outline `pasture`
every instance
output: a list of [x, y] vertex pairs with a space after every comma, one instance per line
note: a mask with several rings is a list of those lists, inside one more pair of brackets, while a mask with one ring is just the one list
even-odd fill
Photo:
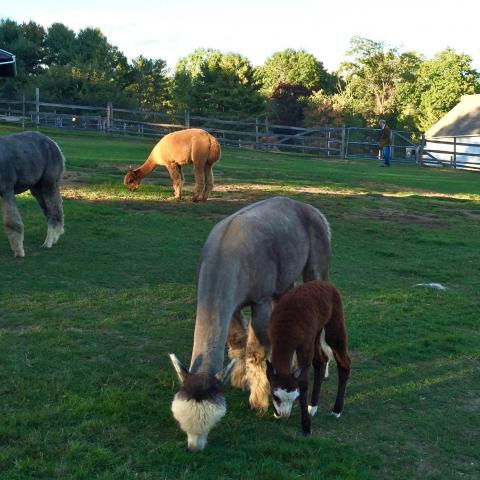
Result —
[[[0, 236], [0, 479], [276, 479], [476, 479], [480, 470], [480, 368], [480, 178], [478, 174], [395, 165], [390, 169], [378, 168], [377, 162], [323, 160], [226, 148], [214, 169], [216, 185], [207, 204], [192, 204], [189, 200], [194, 184], [192, 170], [186, 169], [186, 200], [175, 203], [168, 173], [160, 167], [131, 194], [122, 184], [127, 167], [142, 164], [154, 142], [55, 132], [47, 132], [61, 147], [68, 162], [63, 188], [66, 233], [50, 251], [41, 249], [46, 227], [42, 213], [29, 193], [17, 197], [25, 226], [25, 259], [14, 259], [3, 230]], [[228, 414], [209, 435], [209, 445], [202, 453], [187, 452], [185, 434], [177, 427], [169, 408], [178, 383], [167, 354], [172, 351], [187, 362], [191, 352], [196, 300], [195, 277], [199, 252], [213, 224], [247, 204], [275, 195], [285, 195], [314, 205], [326, 215], [332, 228], [333, 262], [330, 278], [343, 294], [352, 363], [344, 414], [339, 420], [328, 415], [336, 393], [336, 371], [324, 384], [311, 438], [301, 436], [298, 406], [288, 421], [274, 420], [272, 408], [262, 417], [248, 409], [248, 393], [226, 388]], [[449, 288], [444, 292], [415, 285], [438, 281]], [[12, 128], [0, 127], [0, 135], [12, 132]]]

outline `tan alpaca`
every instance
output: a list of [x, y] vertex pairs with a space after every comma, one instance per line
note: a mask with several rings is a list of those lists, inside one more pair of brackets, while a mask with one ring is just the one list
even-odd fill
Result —
[[221, 151], [220, 146], [215, 137], [203, 130], [192, 128], [171, 133], [163, 137], [154, 147], [144, 164], [135, 170], [130, 166], [123, 182], [132, 192], [137, 190], [143, 178], [150, 174], [159, 164], [165, 166], [172, 180], [176, 199], [181, 199], [184, 180], [182, 166], [193, 163], [195, 178], [195, 190], [192, 198], [193, 202], [206, 201], [210, 192], [213, 188], [213, 164], [219, 160]]

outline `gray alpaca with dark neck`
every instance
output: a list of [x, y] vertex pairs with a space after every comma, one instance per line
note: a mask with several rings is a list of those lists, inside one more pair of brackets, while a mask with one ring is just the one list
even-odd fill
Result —
[[[186, 368], [174, 354], [169, 355], [182, 385], [172, 404], [172, 410], [182, 429], [187, 433], [189, 449], [200, 450], [205, 447], [209, 431], [222, 418], [226, 411], [223, 386], [232, 374], [232, 385], [250, 389], [250, 404], [253, 409], [267, 410], [269, 400], [269, 385], [266, 376], [266, 361], [269, 350], [267, 326], [272, 309], [272, 303], [293, 286], [296, 279], [302, 274], [304, 281], [328, 278], [331, 251], [329, 225], [324, 216], [314, 207], [285, 197], [274, 197], [245, 207], [217, 224], [208, 236], [201, 255], [198, 272], [197, 311], [190, 368]], [[248, 326], [240, 311], [247, 306], [251, 308], [252, 319]], [[225, 348], [227, 338], [231, 363], [223, 370]]]
[[24, 232], [24, 226], [14, 196], [29, 189], [43, 211], [47, 219], [47, 234], [43, 247], [49, 248], [58, 241], [64, 230], [64, 222], [62, 202], [59, 189], [59, 185], [64, 169], [64, 157], [58, 145], [48, 137], [38, 132], [25, 132], [0, 138], [0, 197], [2, 201], [3, 221], [8, 240], [15, 257], [21, 257], [25, 255], [23, 246]]

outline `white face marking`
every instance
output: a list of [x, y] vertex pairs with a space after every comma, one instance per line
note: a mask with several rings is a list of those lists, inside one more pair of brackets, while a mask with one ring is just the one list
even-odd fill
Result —
[[[273, 392], [274, 397], [272, 399], [274, 405], [278, 416], [283, 417], [289, 417], [291, 412], [294, 401], [298, 398], [299, 394], [299, 390], [297, 389], [289, 392], [284, 389], [280, 388], [276, 388]], [[274, 398], [277, 397], [279, 401]]]
[[188, 448], [191, 450], [203, 450], [207, 442], [207, 438], [210, 431], [223, 417], [226, 413], [226, 404], [224, 398], [218, 403], [206, 401], [198, 402], [194, 400], [186, 400], [180, 399], [175, 395], [171, 408], [174, 417], [179, 423], [181, 429], [188, 435]]

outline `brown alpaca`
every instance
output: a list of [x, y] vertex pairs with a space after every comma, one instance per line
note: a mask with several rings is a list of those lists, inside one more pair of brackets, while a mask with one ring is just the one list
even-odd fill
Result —
[[154, 147], [144, 164], [135, 170], [130, 166], [123, 182], [132, 192], [138, 189], [141, 181], [159, 165], [165, 166], [172, 180], [176, 199], [181, 199], [184, 180], [182, 166], [193, 163], [195, 178], [195, 190], [192, 198], [193, 202], [206, 201], [210, 192], [213, 188], [213, 164], [219, 160], [221, 151], [220, 146], [215, 137], [203, 130], [192, 128], [171, 133], [163, 137]]
[[[289, 417], [295, 399], [299, 397], [303, 433], [307, 435], [311, 433], [311, 421], [310, 416], [314, 416], [317, 410], [318, 400], [328, 358], [322, 346], [323, 341], [332, 349], [338, 370], [338, 386], [337, 395], [332, 414], [339, 418], [343, 410], [345, 392], [351, 364], [347, 349], [347, 336], [340, 293], [329, 282], [316, 280], [305, 283], [285, 294], [274, 308], [270, 321], [268, 331], [272, 356], [271, 363], [267, 361], [267, 376], [270, 384], [273, 402], [277, 417]], [[309, 368], [312, 363], [314, 368], [314, 382], [311, 398], [311, 405], [307, 408], [308, 374]], [[294, 354], [297, 358], [298, 369], [291, 373], [291, 367]]]

